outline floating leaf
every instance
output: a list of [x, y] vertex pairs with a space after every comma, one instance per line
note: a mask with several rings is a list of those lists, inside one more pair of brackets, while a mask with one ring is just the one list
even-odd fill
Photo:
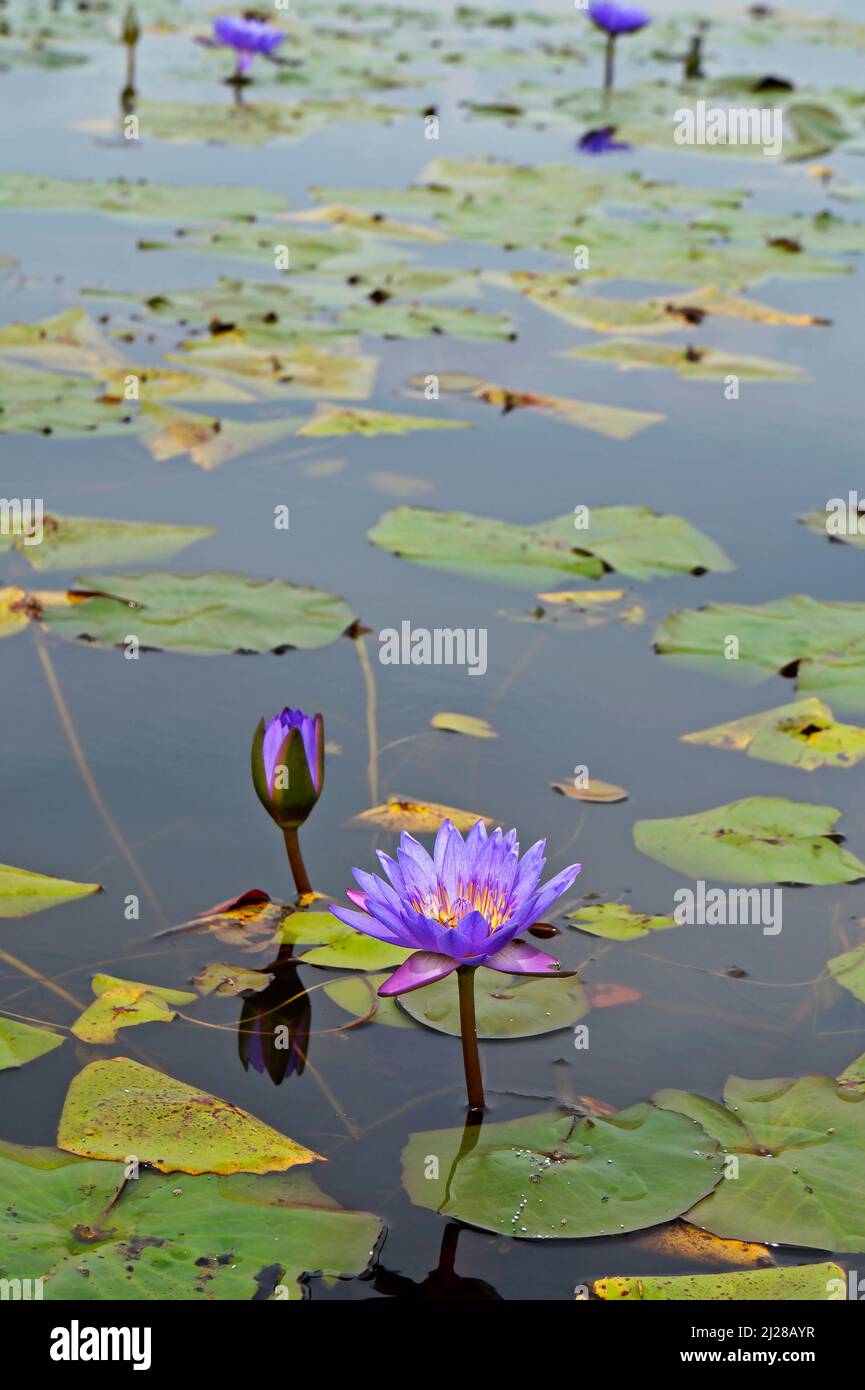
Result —
[[441, 712], [434, 715], [430, 722], [432, 727], [449, 732], [485, 739], [498, 737], [494, 728], [484, 719], [474, 716], [459, 713]]
[[774, 1264], [772, 1253], [764, 1244], [735, 1240], [726, 1240], [679, 1220], [640, 1237], [636, 1243], [641, 1249], [690, 1264], [731, 1265], [742, 1268], [770, 1266]]
[[[570, 1027], [590, 1011], [590, 1003], [584, 984], [576, 977], [532, 977], [506, 974], [479, 966], [475, 973], [475, 991], [477, 1034], [480, 1039], [531, 1037]], [[410, 1017], [434, 1030], [456, 1036], [461, 1034], [458, 988], [455, 974], [399, 997], [398, 1004]]]
[[443, 512], [406, 506], [384, 513], [369, 535], [373, 544], [420, 564], [534, 591], [559, 580], [566, 574], [599, 577], [608, 568], [642, 580], [665, 574], [730, 570], [732, 564], [720, 548], [682, 517], [659, 515], [644, 507], [597, 507], [590, 510], [587, 527], [576, 529], [573, 513], [534, 525], [518, 525], [459, 512]]
[[11, 1068], [17, 1068], [56, 1049], [66, 1040], [63, 1036], [43, 1027], [35, 1027], [11, 1018], [0, 1017], [0, 1071]]
[[191, 461], [205, 470], [211, 470], [226, 462], [278, 442], [297, 432], [297, 419], [289, 417], [273, 420], [243, 420], [225, 419], [177, 411], [152, 404], [144, 404], [141, 418], [142, 440], [157, 462], [188, 454]]
[[257, 991], [269, 985], [271, 977], [266, 973], [245, 967], [215, 962], [209, 964], [193, 978], [192, 983], [200, 994], [207, 996], [214, 994], [225, 996], [235, 996], [250, 991]]
[[614, 362], [622, 370], [645, 368], [671, 368], [680, 378], [702, 380], [724, 380], [730, 373], [751, 381], [794, 381], [808, 378], [808, 373], [795, 365], [706, 348], [672, 346], [636, 338], [613, 338], [600, 343], [565, 351], [561, 356]]
[[125, 1057], [92, 1062], [71, 1081], [60, 1120], [57, 1140], [59, 1147], [87, 1158], [125, 1160], [130, 1154], [163, 1172], [218, 1173], [281, 1171], [321, 1157], [276, 1131], [237, 1106]]
[[344, 328], [354, 332], [372, 334], [388, 338], [424, 337], [432, 334], [449, 336], [462, 341], [510, 341], [517, 337], [512, 319], [506, 314], [495, 315], [481, 312], [473, 307], [437, 305], [433, 306], [417, 302], [401, 303], [379, 303], [374, 301], [346, 309], [339, 316], [338, 322]]
[[7, 546], [14, 548], [37, 570], [72, 569], [84, 564], [108, 564], [131, 561], [148, 561], [168, 558], [200, 539], [216, 534], [215, 528], [104, 520], [100, 518], [47, 514], [42, 517], [43, 537], [36, 544], [22, 536], [0, 536], [0, 550]]
[[141, 574], [87, 575], [74, 580], [74, 590], [86, 597], [67, 608], [45, 611], [44, 619], [53, 630], [70, 639], [81, 638], [102, 646], [120, 646], [133, 633], [144, 647], [204, 655], [229, 652], [283, 651], [292, 647], [310, 649], [327, 645], [345, 632], [354, 618], [344, 601], [318, 589], [298, 587], [282, 580], [259, 581], [228, 573], [176, 574], [155, 571]]
[[517, 391], [488, 382], [483, 382], [470, 392], [475, 399], [499, 407], [504, 416], [516, 409], [534, 409], [557, 420], [618, 440], [628, 440], [650, 426], [663, 420], [664, 415], [531, 392]]
[[66, 880], [7, 865], [0, 865], [0, 918], [23, 917], [71, 900], [91, 895], [102, 891], [101, 885]]
[[850, 507], [849, 500], [845, 511], [852, 510], [855, 516], [843, 516], [843, 524], [839, 524], [842, 520], [838, 515], [837, 510], [830, 505], [823, 510], [811, 512], [800, 517], [799, 521], [819, 536], [834, 543], [847, 544], [858, 548], [865, 547], [865, 505], [859, 504]]
[[491, 818], [449, 806], [401, 798], [391, 797], [387, 803], [374, 807], [355, 816], [349, 824], [361, 828], [370, 825], [379, 826], [395, 833], [406, 831], [413, 833], [436, 833], [444, 819], [449, 819], [459, 831], [468, 831], [481, 819], [488, 825], [492, 824]]
[[[118, 1196], [119, 1172], [116, 1163], [80, 1160], [57, 1150], [0, 1143], [0, 1183], [5, 1197], [0, 1217], [0, 1277], [44, 1279], [42, 1298], [69, 1302], [251, 1300], [277, 1283], [286, 1287], [289, 1299], [302, 1299], [305, 1274], [332, 1277], [360, 1276], [367, 1267], [382, 1229], [378, 1218], [368, 1213], [342, 1210], [301, 1171], [251, 1179], [242, 1175], [169, 1178], [145, 1171]], [[261, 1275], [266, 1269], [273, 1283], [262, 1283]]]
[[[263, 145], [273, 140], [298, 139], [343, 120], [387, 124], [407, 114], [403, 108], [372, 103], [356, 97], [299, 101], [294, 104], [258, 101], [240, 106], [221, 103], [175, 101], [141, 101], [137, 108], [142, 138], [180, 143], [233, 144], [245, 146]], [[113, 131], [114, 122], [100, 119], [81, 122], [79, 128], [101, 136]]]
[[324, 993], [341, 1008], [358, 1019], [401, 1028], [415, 1028], [415, 1022], [401, 1010], [395, 999], [377, 995], [378, 986], [389, 978], [389, 972], [360, 976], [347, 976], [331, 982], [324, 986]]
[[699, 1275], [665, 1276], [607, 1277], [593, 1281], [591, 1288], [596, 1297], [609, 1301], [722, 1301], [736, 1300], [755, 1301], [818, 1301], [834, 1297], [840, 1280], [841, 1287], [846, 1287], [845, 1271], [837, 1264], [827, 1262], [819, 1264]]
[[[167, 360], [205, 368], [208, 372], [252, 378], [256, 384], [263, 383], [268, 397], [299, 398], [303, 399], [330, 396], [354, 400], [364, 400], [372, 393], [378, 359], [374, 357], [330, 352], [313, 343], [288, 342], [277, 348], [264, 348], [251, 345], [242, 331], [232, 330], [207, 339], [188, 339], [181, 344], [182, 351], [167, 354]], [[294, 432], [295, 424], [291, 422], [290, 434]]]
[[608, 940], [623, 941], [635, 940], [647, 935], [652, 931], [673, 928], [678, 924], [670, 917], [634, 913], [628, 905], [617, 903], [599, 903], [582, 906], [577, 911], [567, 914], [567, 920], [582, 931]]
[[593, 777], [584, 785], [576, 785], [574, 781], [566, 782], [554, 782], [550, 784], [553, 790], [565, 797], [591, 803], [617, 803], [627, 799], [628, 793], [624, 788]]
[[693, 878], [712, 878], [727, 882], [824, 884], [852, 882], [865, 876], [865, 864], [839, 844], [832, 828], [842, 812], [833, 808], [774, 797], [752, 797], [691, 815], [664, 819], [636, 821], [633, 838], [637, 848], [650, 857]]
[[31, 323], [11, 323], [0, 327], [0, 354], [47, 368], [53, 368], [83, 374], [96, 374], [121, 367], [123, 359], [82, 307], [68, 309], [48, 319]]
[[23, 173], [0, 174], [0, 206], [65, 212], [74, 210], [91, 211], [134, 217], [137, 221], [160, 220], [227, 218], [247, 219], [253, 213], [260, 217], [281, 213], [290, 208], [287, 200], [280, 194], [261, 188], [158, 185], [145, 179], [76, 180]]
[[687, 1212], [688, 1221], [725, 1237], [849, 1252], [865, 1251], [865, 1224], [859, 1190], [859, 1177], [865, 1157], [865, 1094], [846, 1088], [828, 1076], [807, 1076], [797, 1079], [747, 1080], [731, 1076], [724, 1087], [724, 1105], [679, 1091], [660, 1091], [654, 1101], [665, 1109], [690, 1116], [721, 1142], [728, 1155], [729, 1179], [720, 1182], [714, 1193]]
[[865, 1002], [865, 946], [860, 946], [834, 957], [827, 962], [827, 967], [838, 984], [849, 990], [858, 999]]
[[[754, 684], [778, 673], [795, 679], [798, 692], [819, 694], [846, 708], [865, 709], [865, 604], [822, 601], [799, 595], [761, 605], [709, 604], [698, 610], [682, 610], [665, 619], [655, 633], [655, 651], [683, 665], [720, 673], [746, 684]], [[725, 654], [734, 650], [739, 654], [728, 660]], [[730, 637], [737, 639], [733, 649]]]
[[401, 964], [413, 953], [409, 950], [392, 945], [343, 926], [341, 933], [328, 943], [304, 952], [300, 958], [304, 963], [329, 968], [368, 971], [382, 970]]
[[400, 435], [426, 429], [455, 429], [472, 428], [470, 423], [426, 416], [414, 416], [320, 404], [312, 418], [297, 431], [298, 436], [309, 437], [326, 437], [357, 434], [367, 438], [385, 434]]
[[170, 1005], [190, 1003], [196, 999], [196, 994], [120, 979], [105, 975], [95, 975], [91, 982], [95, 999], [73, 1024], [71, 1030], [76, 1037], [88, 1043], [106, 1043], [114, 1041], [120, 1028], [156, 1021], [171, 1021], [177, 1015]]
[[806, 698], [758, 714], [683, 736], [683, 741], [736, 751], [745, 751], [748, 756], [770, 762], [794, 766], [810, 771], [823, 766], [848, 767], [865, 758], [865, 728], [836, 722], [828, 706], [816, 698]]
[[[715, 1186], [722, 1172], [716, 1146], [694, 1122], [644, 1103], [613, 1115], [594, 1115], [583, 1119], [554, 1112], [496, 1124], [485, 1123], [478, 1131], [455, 1129], [413, 1134], [403, 1152], [403, 1182], [413, 1203], [493, 1232], [527, 1238], [565, 1238], [618, 1235], [674, 1219]], [[431, 1154], [438, 1156], [438, 1177], [429, 1178], [426, 1157]]]

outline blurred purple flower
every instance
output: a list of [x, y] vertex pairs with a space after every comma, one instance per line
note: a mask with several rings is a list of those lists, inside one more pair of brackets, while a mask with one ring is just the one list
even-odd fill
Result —
[[545, 841], [539, 841], [520, 859], [515, 829], [504, 834], [499, 827], [490, 835], [479, 820], [464, 839], [451, 821], [445, 819], [438, 832], [432, 857], [409, 833], [403, 833], [395, 860], [380, 851], [378, 856], [390, 882], [358, 869], [353, 870], [361, 890], [348, 890], [347, 895], [362, 911], [331, 907], [331, 912], [347, 925], [384, 942], [415, 951], [378, 990], [384, 996], [407, 992], [446, 977], [458, 968], [484, 966], [507, 973], [538, 975], [561, 973], [557, 959], [525, 942], [514, 941], [517, 933], [534, 925], [575, 879], [582, 866], [570, 865], [541, 888]]
[[285, 36], [282, 30], [264, 21], [236, 16], [222, 16], [213, 21], [214, 38], [210, 42], [212, 46], [224, 46], [233, 48], [237, 56], [237, 73], [242, 74], [248, 70], [256, 54], [269, 55], [282, 43]]
[[577, 148], [583, 153], [594, 156], [629, 150], [633, 147], [624, 142], [616, 141], [614, 138], [617, 127], [613, 126], [609, 126], [587, 131], [580, 139], [577, 144]]
[[610, 35], [636, 32], [652, 23], [651, 16], [637, 6], [617, 4], [617, 0], [590, 0], [588, 12], [589, 17], [596, 26]]

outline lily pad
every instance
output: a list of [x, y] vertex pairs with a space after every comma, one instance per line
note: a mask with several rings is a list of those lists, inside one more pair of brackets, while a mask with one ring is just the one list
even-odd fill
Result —
[[833, 828], [842, 812], [830, 807], [792, 801], [778, 797], [752, 797], [691, 815], [664, 819], [636, 821], [634, 828], [635, 846], [650, 857], [693, 878], [709, 878], [745, 884], [772, 883], [826, 884], [852, 882], [865, 876], [865, 864], [841, 845]]
[[100, 885], [66, 880], [7, 865], [0, 865], [0, 918], [23, 917], [72, 900], [103, 891]]
[[838, 955], [828, 961], [827, 966], [837, 983], [847, 989], [858, 999], [865, 1003], [865, 946], [860, 946]]
[[326, 984], [323, 992], [340, 1007], [355, 1018], [399, 1028], [415, 1028], [414, 1020], [400, 1009], [395, 999], [377, 995], [378, 987], [390, 977], [388, 972], [360, 976], [354, 975], [341, 978]]
[[400, 964], [413, 953], [409, 950], [392, 945], [343, 926], [341, 934], [328, 943], [304, 952], [300, 958], [304, 963], [329, 968], [369, 971], [383, 970]]
[[846, 1287], [846, 1272], [837, 1264], [826, 1262], [818, 1264], [697, 1275], [665, 1276], [607, 1277], [593, 1281], [591, 1288], [596, 1297], [608, 1301], [789, 1301], [816, 1301], [828, 1299], [839, 1282]]
[[198, 466], [209, 471], [228, 461], [281, 441], [297, 432], [298, 420], [289, 416], [273, 420], [239, 420], [181, 412], [147, 402], [141, 412], [142, 440], [154, 458], [161, 461], [185, 455]]
[[10, 1018], [0, 1017], [0, 1071], [11, 1068], [17, 1068], [56, 1049], [65, 1041], [65, 1037], [44, 1027], [38, 1027]]
[[235, 996], [251, 991], [257, 991], [269, 985], [271, 978], [269, 974], [246, 967], [230, 965], [219, 962], [211, 962], [193, 978], [192, 983], [200, 994], [207, 996], [215, 994], [222, 996]]
[[132, 633], [144, 647], [204, 655], [231, 652], [283, 651], [293, 647], [309, 649], [325, 646], [342, 635], [355, 619], [344, 601], [320, 590], [296, 586], [282, 580], [261, 581], [227, 573], [177, 574], [155, 571], [141, 574], [87, 575], [74, 580], [74, 590], [86, 597], [66, 608], [46, 610], [45, 620], [50, 628], [69, 640], [79, 638], [106, 647], [122, 645]]
[[[494, 1039], [538, 1036], [571, 1026], [589, 1012], [591, 1006], [585, 987], [577, 977], [531, 977], [506, 974], [479, 966], [475, 974], [475, 991], [477, 1034], [480, 1039]], [[455, 973], [444, 979], [399, 997], [398, 1004], [412, 1018], [430, 1028], [454, 1036], [460, 1036], [459, 999]]]
[[818, 694], [844, 707], [865, 710], [865, 604], [822, 601], [799, 595], [761, 605], [710, 604], [699, 610], [682, 610], [665, 619], [655, 633], [654, 651], [683, 665], [717, 673], [745, 684], [754, 684], [779, 674], [795, 679], [797, 692]]
[[799, 767], [807, 771], [826, 766], [849, 767], [865, 758], [865, 728], [837, 722], [828, 706], [818, 699], [811, 697], [681, 737], [685, 742], [744, 752], [751, 757], [775, 763]]
[[608, 940], [627, 941], [641, 938], [653, 931], [670, 929], [678, 925], [671, 917], [653, 916], [634, 912], [628, 905], [617, 903], [595, 903], [586, 905], [567, 915], [567, 920], [580, 930]]
[[434, 728], [448, 732], [455, 733], [477, 738], [486, 739], [499, 737], [494, 728], [484, 719], [474, 716], [459, 713], [441, 712], [434, 715], [430, 722]]
[[156, 184], [145, 179], [78, 180], [23, 173], [11, 173], [0, 176], [0, 207], [65, 212], [77, 210], [133, 217], [138, 221], [218, 218], [243, 220], [254, 214], [261, 217], [286, 212], [290, 205], [283, 195], [264, 189]]
[[597, 578], [610, 569], [642, 580], [673, 573], [702, 573], [708, 570], [727, 571], [733, 566], [719, 547], [682, 517], [658, 515], [646, 507], [592, 507], [586, 528], [576, 530], [574, 514], [531, 525], [518, 525], [459, 512], [444, 512], [405, 506], [385, 513], [369, 534], [373, 544], [420, 564], [535, 591], [574, 574]]
[[107, 520], [93, 517], [63, 516], [53, 514], [42, 517], [43, 535], [38, 544], [29, 543], [25, 537], [0, 536], [0, 548], [13, 547], [37, 570], [73, 569], [83, 564], [108, 564], [133, 561], [149, 561], [168, 558], [201, 539], [216, 534], [215, 528]]
[[105, 975], [95, 975], [91, 983], [95, 999], [73, 1024], [71, 1030], [75, 1036], [85, 1042], [102, 1044], [114, 1041], [120, 1028], [156, 1021], [171, 1021], [177, 1015], [170, 1005], [195, 1002], [196, 994], [120, 979]]
[[657, 368], [673, 369], [680, 378], [700, 380], [723, 380], [731, 373], [747, 381], [790, 381], [808, 379], [808, 373], [794, 365], [756, 357], [749, 357], [708, 348], [682, 347], [658, 343], [637, 338], [614, 338], [601, 343], [568, 350], [560, 355], [615, 363], [621, 370]]
[[74, 1077], [67, 1093], [58, 1128], [58, 1147], [83, 1157], [126, 1161], [130, 1155], [164, 1172], [220, 1173], [280, 1171], [316, 1160], [321, 1156], [283, 1135], [235, 1105], [127, 1058], [93, 1061]]
[[250, 1300], [262, 1292], [261, 1271], [268, 1270], [273, 1284], [282, 1286], [288, 1299], [302, 1299], [307, 1275], [345, 1278], [363, 1274], [382, 1230], [379, 1219], [369, 1213], [344, 1211], [300, 1172], [255, 1178], [206, 1175], [173, 1179], [145, 1171], [115, 1201], [120, 1175], [116, 1163], [80, 1160], [57, 1150], [0, 1143], [0, 1184], [5, 1195], [0, 1220], [0, 1277], [44, 1279], [41, 1296], [48, 1301], [137, 1301]]
[[627, 799], [628, 793], [624, 788], [591, 776], [585, 785], [577, 785], [574, 781], [566, 782], [555, 782], [550, 784], [553, 790], [567, 798], [589, 803], [618, 803]]
[[350, 823], [354, 827], [378, 826], [396, 833], [407, 831], [414, 833], [436, 833], [444, 819], [450, 819], [457, 829], [463, 831], [469, 830], [481, 819], [488, 825], [492, 823], [489, 817], [444, 805], [393, 796], [387, 803], [369, 809], [355, 816]]
[[472, 429], [472, 423], [427, 416], [417, 416], [320, 404], [311, 419], [297, 430], [297, 435], [303, 437], [328, 437], [346, 435], [360, 435], [364, 437], [375, 437], [381, 435], [400, 435], [426, 429]]
[[843, 1086], [828, 1076], [813, 1075], [794, 1079], [748, 1080], [731, 1076], [724, 1087], [724, 1106], [684, 1092], [662, 1090], [654, 1099], [660, 1107], [690, 1116], [719, 1141], [735, 1163], [729, 1165], [730, 1176], [686, 1214], [688, 1221], [724, 1237], [856, 1253], [865, 1251], [865, 1220], [858, 1185], [865, 1153], [865, 1094]]
[[[553, 1112], [480, 1127], [479, 1131], [456, 1129], [413, 1134], [403, 1152], [403, 1182], [413, 1203], [486, 1230], [523, 1238], [567, 1238], [618, 1235], [674, 1219], [713, 1189], [722, 1171], [716, 1143], [694, 1122], [644, 1103], [612, 1115], [594, 1115], [584, 1118]], [[430, 1177], [429, 1155], [437, 1158], [436, 1176]]]

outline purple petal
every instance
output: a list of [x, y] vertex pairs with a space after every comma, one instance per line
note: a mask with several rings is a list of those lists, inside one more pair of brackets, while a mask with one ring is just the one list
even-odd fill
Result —
[[516, 974], [543, 975], [555, 974], [565, 976], [576, 972], [561, 972], [559, 961], [546, 952], [522, 941], [513, 941], [484, 962], [488, 968], [506, 973]]
[[363, 913], [353, 911], [344, 907], [330, 906], [330, 912], [340, 921], [364, 934], [389, 943], [400, 945], [404, 944], [393, 928]]
[[563, 870], [546, 884], [542, 886], [531, 903], [527, 904], [523, 916], [524, 925], [529, 926], [544, 916], [550, 905], [568, 889], [581, 871], [582, 864], [574, 864]]
[[446, 977], [458, 968], [458, 962], [448, 956], [422, 951], [410, 956], [378, 990], [380, 996], [387, 997], [411, 991]]

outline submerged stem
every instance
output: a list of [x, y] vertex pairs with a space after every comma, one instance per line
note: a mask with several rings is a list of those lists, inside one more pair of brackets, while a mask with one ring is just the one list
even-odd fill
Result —
[[468, 1102], [470, 1110], [478, 1111], [485, 1109], [485, 1102], [477, 1039], [475, 1008], [474, 983], [475, 967], [463, 967], [458, 968], [458, 980], [462, 1047]]
[[284, 829], [284, 837], [287, 855], [298, 894], [302, 896], [313, 892], [305, 867], [300, 847], [297, 829], [292, 827]]
[[605, 53], [604, 80], [603, 90], [606, 93], [612, 92], [614, 81], [615, 34], [608, 32]]

